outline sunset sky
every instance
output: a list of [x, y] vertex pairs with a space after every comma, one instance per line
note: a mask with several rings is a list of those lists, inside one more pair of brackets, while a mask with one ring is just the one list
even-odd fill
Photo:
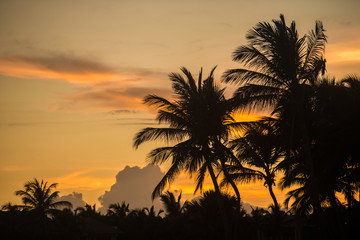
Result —
[[[170, 85], [167, 75], [171, 72], [178, 72], [181, 65], [186, 67], [195, 74], [203, 67], [206, 75], [217, 64], [215, 75], [219, 81], [224, 70], [240, 66], [231, 60], [231, 54], [236, 47], [246, 43], [244, 34], [259, 21], [269, 21], [279, 18], [280, 13], [284, 14], [287, 21], [295, 20], [300, 34], [304, 34], [314, 27], [316, 19], [322, 21], [328, 37], [326, 52], [328, 74], [339, 79], [349, 74], [360, 74], [360, 0], [307, 0], [297, 1], [275, 0], [271, 1], [259, 0], [216, 1], [212, 0], [173, 1], [81, 0], [68, 1], [62, 0], [1, 0], [0, 8], [0, 205], [9, 201], [20, 204], [20, 199], [13, 194], [27, 181], [36, 178], [59, 183], [58, 189], [63, 196], [74, 192], [82, 193], [83, 201], [101, 206], [97, 199], [117, 183], [124, 182], [129, 186], [135, 181], [131, 173], [144, 171], [146, 154], [161, 143], [146, 143], [137, 150], [132, 147], [133, 135], [142, 128], [156, 124], [154, 120], [154, 110], [142, 104], [142, 98], [148, 94], [156, 94], [171, 98]], [[272, 202], [266, 188], [260, 183], [240, 187], [243, 202], [265, 207]], [[173, 191], [182, 189], [187, 198], [192, 197], [193, 180], [181, 176], [172, 186]], [[156, 176], [161, 177], [161, 173], [155, 168], [151, 168]], [[136, 181], [149, 182], [139, 174]], [[276, 193], [282, 201], [284, 194], [279, 189]], [[227, 96], [231, 95], [233, 88], [229, 86]], [[163, 165], [160, 170], [165, 171], [167, 166]], [[136, 187], [131, 187], [136, 191], [141, 191]]]

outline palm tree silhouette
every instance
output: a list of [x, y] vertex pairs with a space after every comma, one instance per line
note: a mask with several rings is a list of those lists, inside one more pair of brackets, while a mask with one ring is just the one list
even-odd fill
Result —
[[96, 204], [93, 205], [87, 204], [86, 203], [84, 207], [79, 207], [75, 209], [75, 215], [87, 217], [95, 217], [100, 216], [100, 211], [99, 213], [96, 209]]
[[129, 208], [129, 204], [126, 204], [124, 200], [121, 204], [121, 206], [119, 203], [111, 204], [109, 205], [107, 213], [108, 216], [115, 216], [124, 218], [130, 212]]
[[[225, 161], [223, 158], [219, 159], [219, 152], [225, 152], [217, 146], [225, 144], [229, 136], [239, 125], [234, 120], [232, 116], [235, 106], [233, 103], [225, 99], [224, 93], [224, 89], [220, 89], [214, 82], [213, 73], [215, 69], [214, 67], [209, 76], [203, 81], [201, 69], [197, 83], [190, 72], [185, 68], [180, 68], [186, 77], [186, 81], [180, 74], [174, 73], [169, 75], [176, 98], [173, 102], [155, 95], [149, 95], [144, 99], [144, 103], [157, 107], [158, 110], [157, 119], [160, 123], [167, 123], [170, 127], [158, 128], [146, 128], [137, 133], [134, 139], [134, 147], [136, 148], [143, 143], [152, 140], [162, 140], [167, 143], [176, 142], [176, 145], [157, 148], [150, 152], [148, 159], [154, 164], [161, 164], [171, 159], [171, 166], [153, 192], [152, 199], [160, 195], [166, 185], [170, 183], [181, 171], [186, 171], [191, 175], [196, 173], [197, 177], [197, 185], [196, 190], [201, 190], [206, 173], [209, 173], [216, 192], [220, 197], [220, 189], [214, 167], [219, 168]], [[229, 181], [237, 196], [238, 201], [240, 201], [240, 194], [235, 184], [230, 178]], [[221, 215], [226, 229], [226, 219], [223, 207], [219, 198], [219, 203], [222, 214]], [[227, 168], [222, 168], [224, 175], [228, 175]]]
[[45, 218], [48, 216], [52, 216], [56, 212], [57, 208], [62, 207], [67, 207], [71, 208], [72, 204], [67, 201], [56, 201], [59, 195], [59, 191], [53, 191], [56, 187], [58, 183], [53, 183], [49, 185], [48, 183], [42, 180], [39, 182], [36, 178], [32, 181], [30, 181], [25, 184], [24, 187], [25, 190], [19, 190], [14, 193], [18, 196], [21, 196], [24, 204], [25, 205], [19, 206], [23, 208], [23, 209], [31, 211], [37, 214], [43, 218]]
[[155, 208], [154, 210], [154, 206], [151, 206], [150, 209], [146, 207], [144, 208], [143, 209], [143, 210], [149, 218], [150, 217], [154, 218], [156, 217], [160, 217], [160, 214], [164, 212], [161, 208], [156, 214]]
[[287, 26], [283, 15], [280, 15], [280, 20], [273, 20], [273, 24], [266, 22], [259, 22], [247, 35], [248, 45], [238, 47], [233, 54], [233, 60], [242, 63], [246, 68], [228, 70], [224, 75], [224, 82], [235, 82], [240, 85], [234, 95], [234, 99], [246, 109], [272, 109], [271, 114], [279, 119], [284, 138], [283, 142], [287, 147], [288, 156], [296, 149], [303, 152], [303, 160], [308, 169], [311, 180], [311, 197], [316, 213], [321, 208], [318, 196], [318, 182], [311, 152], [311, 140], [307, 115], [311, 111], [309, 103], [313, 85], [318, 77], [325, 72], [325, 60], [323, 56], [326, 40], [322, 23], [317, 21], [314, 30], [307, 35], [299, 38], [295, 22]]
[[[147, 104], [152, 105], [158, 108], [157, 120], [161, 123], [167, 123], [171, 126], [164, 128], [146, 128], [136, 134], [134, 141], [135, 149], [145, 141], [156, 140], [163, 140], [166, 142], [179, 142], [173, 146], [157, 148], [150, 152], [148, 156], [149, 160], [154, 164], [161, 164], [171, 158], [171, 166], [163, 178], [153, 191], [152, 198], [160, 195], [165, 186], [173, 180], [182, 170], [187, 171], [190, 175], [197, 173], [197, 185], [196, 190], [201, 189], [206, 173], [209, 173], [216, 192], [221, 193], [214, 170], [213, 166], [218, 166], [218, 162], [213, 149], [215, 142], [226, 141], [230, 132], [235, 128], [238, 127], [231, 115], [234, 109], [233, 105], [224, 98], [224, 90], [215, 85], [213, 77], [214, 68], [207, 79], [202, 80], [202, 70], [200, 72], [197, 86], [192, 74], [185, 68], [180, 68], [187, 78], [186, 81], [180, 74], [174, 73], [168, 75], [173, 84], [172, 86], [177, 98], [175, 101], [170, 101], [164, 98], [154, 95], [147, 96], [143, 101]], [[233, 185], [234, 189], [238, 196], [240, 195], [234, 183]]]
[[231, 147], [236, 153], [236, 157], [251, 169], [244, 168], [243, 166], [238, 167], [234, 165], [230, 167], [231, 176], [235, 181], [244, 182], [263, 180], [265, 185], [268, 189], [271, 197], [274, 203], [275, 210], [279, 211], [280, 207], [273, 191], [273, 186], [275, 186], [275, 180], [276, 172], [279, 171], [278, 164], [283, 157], [283, 152], [280, 144], [277, 123], [274, 119], [268, 118], [266, 120], [250, 123], [243, 129], [245, 130], [242, 137], [231, 141]]
[[182, 207], [181, 204], [181, 200], [182, 192], [180, 192], [177, 199], [175, 197], [174, 193], [168, 191], [161, 195], [160, 194], [160, 199], [162, 202], [165, 208], [166, 214], [167, 217], [171, 217], [178, 216], [182, 213], [183, 209], [183, 206], [186, 205], [186, 201]]
[[1, 210], [4, 211], [10, 212], [12, 213], [19, 212], [22, 208], [17, 205], [15, 205], [10, 202], [7, 203], [1, 206]]
[[139, 209], [139, 208], [131, 210], [129, 214], [129, 216], [134, 217], [138, 217], [142, 218], [146, 217], [155, 218], [161, 218], [160, 214], [164, 212], [161, 208], [156, 214], [156, 212], [153, 205], [151, 208], [146, 207]]

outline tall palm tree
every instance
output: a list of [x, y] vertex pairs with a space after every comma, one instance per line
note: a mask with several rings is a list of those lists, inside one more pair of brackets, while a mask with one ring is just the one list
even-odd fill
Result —
[[248, 45], [238, 47], [233, 54], [233, 60], [243, 64], [244, 68], [227, 70], [224, 75], [224, 82], [234, 82], [240, 85], [234, 95], [234, 99], [246, 109], [270, 109], [273, 116], [279, 118], [287, 147], [287, 157], [300, 149], [304, 154], [303, 162], [310, 171], [312, 200], [316, 212], [320, 210], [320, 202], [318, 196], [318, 182], [311, 152], [311, 137], [309, 131], [309, 122], [307, 116], [311, 110], [309, 104], [311, 98], [312, 86], [320, 75], [325, 72], [325, 61], [323, 57], [326, 40], [322, 23], [317, 21], [314, 30], [305, 36], [299, 37], [294, 21], [287, 27], [284, 16], [280, 14], [280, 20], [273, 20], [273, 23], [263, 22], [258, 23], [247, 35]]
[[275, 120], [269, 118], [264, 120], [248, 124], [242, 137], [232, 140], [230, 144], [234, 150], [238, 159], [243, 162], [245, 167], [246, 166], [251, 169], [244, 168], [242, 165], [240, 168], [235, 165], [230, 167], [231, 177], [236, 181], [245, 182], [262, 180], [268, 189], [271, 197], [274, 203], [275, 210], [279, 211], [280, 207], [273, 191], [273, 186], [276, 186], [275, 181], [276, 173], [280, 170], [277, 166], [284, 156], [283, 155], [283, 151], [281, 147], [278, 131]]
[[[152, 198], [160, 195], [165, 186], [169, 183], [182, 171], [186, 171], [191, 175], [197, 173], [197, 189], [201, 189], [206, 173], [209, 173], [216, 192], [221, 193], [217, 180], [214, 167], [220, 165], [215, 153], [214, 145], [220, 141], [225, 142], [230, 134], [238, 125], [232, 117], [234, 106], [224, 98], [224, 89], [220, 89], [214, 82], [213, 75], [215, 68], [211, 71], [209, 77], [203, 80], [201, 70], [197, 82], [186, 68], [180, 68], [187, 79], [185, 80], [180, 74], [174, 73], [169, 75], [176, 98], [173, 102], [155, 95], [148, 95], [144, 100], [145, 103], [157, 107], [158, 111], [157, 120], [161, 123], [167, 123], [170, 127], [158, 128], [146, 128], [137, 133], [134, 139], [134, 144], [135, 148], [147, 141], [154, 140], [162, 140], [168, 143], [173, 142], [177, 143], [172, 146], [157, 148], [150, 152], [148, 159], [154, 164], [161, 164], [167, 161], [171, 160], [171, 166], [163, 178], [153, 191]], [[239, 197], [238, 191], [234, 183], [233, 187]]]
[[[148, 95], [144, 100], [145, 103], [156, 107], [158, 111], [157, 120], [161, 123], [167, 123], [170, 127], [158, 128], [146, 128], [137, 133], [134, 139], [134, 144], [135, 148], [147, 141], [154, 140], [162, 140], [168, 143], [175, 142], [175, 145], [157, 148], [150, 152], [148, 159], [154, 164], [161, 164], [167, 161], [171, 160], [171, 166], [153, 192], [152, 196], [153, 198], [160, 195], [166, 185], [170, 183], [181, 171], [185, 171], [191, 175], [195, 173], [197, 176], [197, 185], [196, 190], [201, 189], [206, 173], [209, 173], [216, 192], [220, 197], [220, 190], [214, 168], [224, 164], [225, 158], [218, 159], [217, 154], [224, 151], [218, 148], [221, 142], [224, 144], [228, 139], [229, 134], [239, 126], [235, 122], [232, 116], [235, 105], [224, 97], [224, 89], [219, 88], [214, 82], [213, 73], [215, 69], [214, 67], [209, 76], [203, 81], [201, 69], [197, 83], [190, 72], [185, 68], [180, 68], [186, 77], [186, 81], [181, 74], [173, 73], [168, 76], [172, 82], [172, 88], [175, 94], [175, 100], [171, 101], [155, 95]], [[220, 198], [217, 199], [220, 207], [226, 235], [227, 222], [224, 210]], [[240, 194], [234, 182], [230, 178], [229, 180], [240, 202]], [[224, 175], [228, 175], [227, 168], [222, 168]]]
[[58, 183], [53, 183], [49, 185], [48, 182], [44, 182], [42, 179], [40, 183], [36, 178], [32, 181], [27, 182], [24, 186], [24, 190], [19, 190], [14, 193], [18, 196], [21, 196], [24, 204], [20, 207], [36, 213], [45, 218], [49, 215], [51, 216], [57, 208], [62, 207], [72, 207], [71, 203], [67, 201], [56, 201], [59, 195], [59, 191], [53, 191], [56, 187]]

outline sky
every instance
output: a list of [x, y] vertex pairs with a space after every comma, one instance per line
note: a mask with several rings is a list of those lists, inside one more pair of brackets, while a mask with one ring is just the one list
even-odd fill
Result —
[[[167, 164], [154, 169], [147, 165], [146, 154], [161, 143], [146, 143], [137, 150], [132, 147], [133, 136], [142, 128], [156, 125], [154, 110], [142, 104], [142, 98], [150, 93], [171, 98], [171, 86], [167, 75], [172, 72], [179, 72], [182, 65], [195, 74], [203, 67], [206, 75], [216, 65], [215, 77], [220, 81], [222, 73], [228, 69], [239, 67], [238, 63], [232, 62], [231, 55], [235, 48], [246, 43], [245, 35], [257, 22], [278, 19], [281, 12], [287, 21], [295, 20], [300, 34], [305, 34], [315, 26], [315, 20], [322, 20], [328, 39], [326, 49], [327, 69], [329, 76], [338, 79], [360, 72], [360, 2], [356, 0], [310, 0], [294, 1], [276, 0], [270, 1], [256, 0], [218, 1], [214, 0], [178, 1], [77, 0], [73, 1], [59, 0], [1, 0], [0, 6], [0, 205], [8, 202], [21, 203], [14, 192], [22, 188], [25, 182], [36, 178], [57, 183], [61, 195], [101, 207], [109, 201], [129, 199], [135, 207], [142, 203], [135, 200], [146, 198], [142, 195], [138, 197], [137, 192], [151, 192], [155, 181], [168, 168]], [[272, 201], [262, 183], [240, 186], [242, 201], [266, 208]], [[183, 191], [184, 198], [191, 198], [194, 185], [194, 181], [182, 175], [171, 186], [172, 190]], [[149, 170], [154, 177], [146, 189], [140, 189], [138, 181], [148, 183]], [[234, 86], [227, 86], [227, 95], [231, 96]], [[285, 193], [275, 189], [281, 201]], [[151, 204], [149, 195], [146, 203]], [[130, 194], [135, 196], [131, 201]]]

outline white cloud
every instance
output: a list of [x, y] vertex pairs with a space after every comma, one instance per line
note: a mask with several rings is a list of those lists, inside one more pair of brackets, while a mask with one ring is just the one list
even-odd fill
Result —
[[110, 204], [124, 201], [130, 204], [131, 209], [147, 207], [151, 207], [153, 204], [158, 210], [161, 205], [158, 199], [153, 202], [151, 200], [151, 194], [154, 189], [164, 175], [158, 166], [150, 165], [145, 166], [147, 167], [141, 168], [137, 166], [133, 167], [127, 166], [116, 175], [116, 181], [114, 185], [112, 185], [110, 191], [106, 191], [103, 195], [98, 198], [102, 206], [99, 210], [104, 213], [105, 213], [107, 209]]
[[86, 203], [85, 202], [82, 197], [82, 193], [73, 192], [72, 194], [64, 195], [65, 196], [61, 196], [55, 201], [68, 201], [73, 204], [73, 209], [75, 209], [79, 207], [84, 207]]

